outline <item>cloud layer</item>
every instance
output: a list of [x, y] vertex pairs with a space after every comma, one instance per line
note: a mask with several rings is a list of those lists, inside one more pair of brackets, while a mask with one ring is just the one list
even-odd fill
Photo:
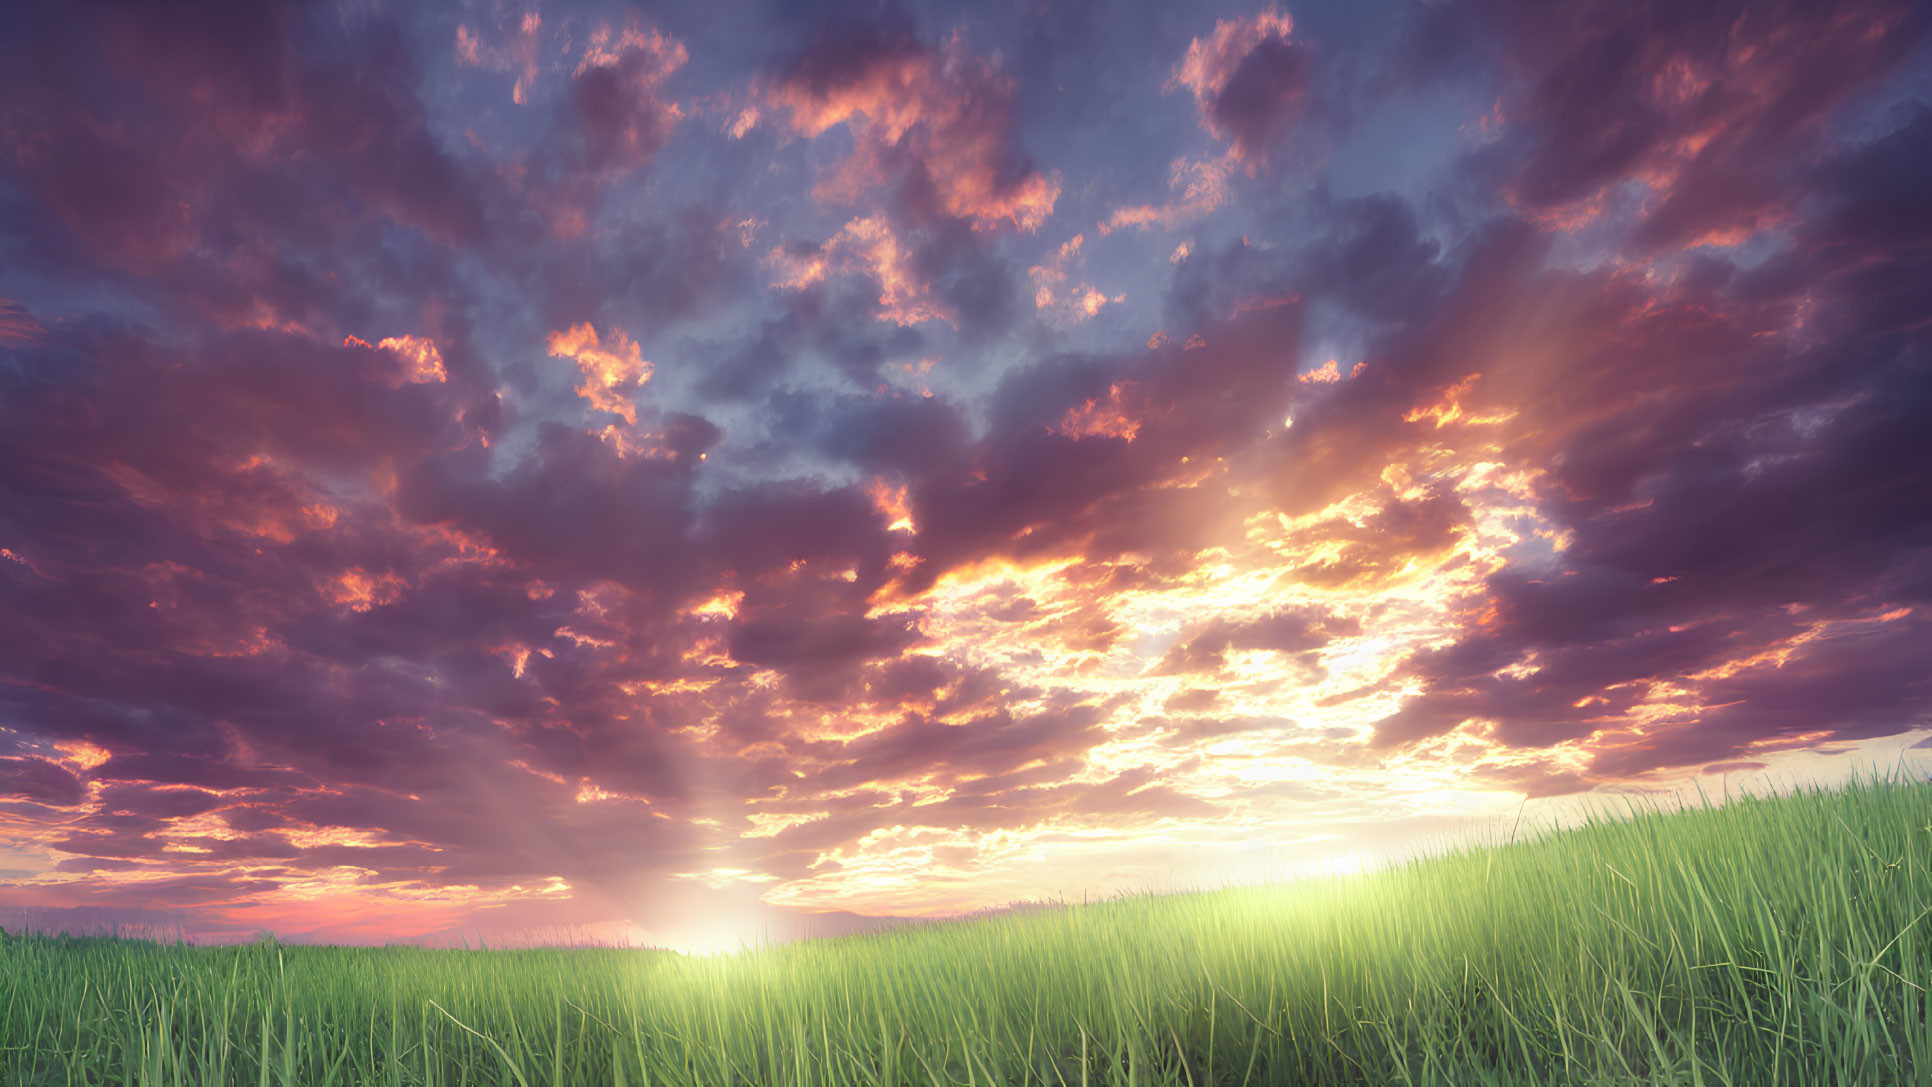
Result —
[[0, 734], [0, 899], [24, 908], [162, 912], [211, 937], [266, 928], [341, 940], [564, 925], [696, 946], [779, 920], [820, 930], [1138, 884], [1159, 869], [1243, 875], [1259, 850], [1309, 856], [1451, 829], [1522, 801], [1759, 767], [1932, 727], [1932, 218], [1918, 189], [1932, 167], [1925, 11], [1866, 0], [1733, 11], [1668, 3], [1463, 1], [1374, 16], [1351, 7], [1059, 15], [1047, 28], [902, 5], [859, 18], [787, 10], [731, 27], [703, 7], [640, 15], [612, 6], [377, 13], [287, 4], [41, 5], [0, 38]]

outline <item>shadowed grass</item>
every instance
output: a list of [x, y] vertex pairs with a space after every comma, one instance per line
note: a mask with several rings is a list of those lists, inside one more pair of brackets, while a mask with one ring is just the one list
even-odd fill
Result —
[[1370, 874], [1174, 896], [1145, 896], [702, 958], [612, 949], [469, 951], [256, 945], [220, 948], [64, 937], [7, 938], [0, 950], [0, 1084], [14, 1085], [341, 1085], [1050, 1084], [1910, 1084], [1932, 1087], [1932, 1029], [1925, 1014], [1932, 977], [1932, 787], [1895, 776], [1834, 790], [1736, 799], [1719, 808], [1635, 811], [1514, 845], [1420, 860]]

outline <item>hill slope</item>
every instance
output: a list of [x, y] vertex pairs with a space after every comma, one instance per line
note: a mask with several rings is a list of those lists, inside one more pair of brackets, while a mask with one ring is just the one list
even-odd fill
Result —
[[1166, 897], [1147, 897], [799, 944], [712, 959], [618, 950], [448, 951], [270, 946], [215, 948], [39, 937], [6, 939], [0, 951], [0, 1082], [206, 1084], [897, 1084], [1110, 1083], [1171, 1084], [1932, 1083], [1932, 1030], [1925, 1017], [1932, 966], [1932, 786], [1894, 780], [1588, 824], [1532, 842], [1413, 862], [1369, 875]]

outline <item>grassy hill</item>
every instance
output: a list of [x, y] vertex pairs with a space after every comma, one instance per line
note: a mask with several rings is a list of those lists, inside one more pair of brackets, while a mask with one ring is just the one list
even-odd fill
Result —
[[1428, 859], [1365, 875], [1166, 897], [1147, 896], [704, 958], [619, 950], [467, 951], [255, 945], [223, 948], [51, 937], [9, 938], [0, 949], [0, 1084], [403, 1084], [1193, 1084], [1932, 1084], [1932, 786], [1892, 779], [1677, 812], [1637, 812], [1515, 845]]

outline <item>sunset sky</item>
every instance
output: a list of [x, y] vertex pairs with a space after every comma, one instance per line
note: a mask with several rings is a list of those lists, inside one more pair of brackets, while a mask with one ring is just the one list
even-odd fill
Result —
[[12, 916], [170, 923], [202, 939], [420, 940], [564, 931], [687, 948], [1002, 905], [1264, 878], [1313, 861], [1348, 865], [1609, 795], [1816, 777], [1932, 751], [1932, 644], [1932, 8], [1899, 0], [1698, 4], [1667, 0], [1135, 4], [1046, 0], [954, 4], [232, 3], [18, 3], [0, 13], [0, 925]]

